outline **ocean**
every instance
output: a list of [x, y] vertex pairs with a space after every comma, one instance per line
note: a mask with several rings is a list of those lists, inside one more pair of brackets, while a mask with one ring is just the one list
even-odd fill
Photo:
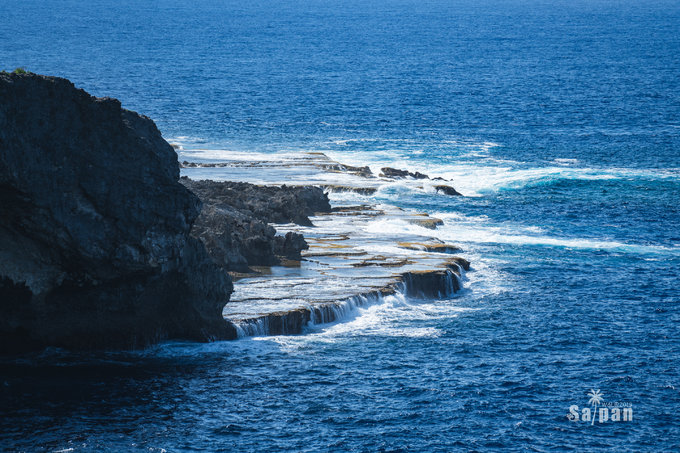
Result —
[[[473, 267], [465, 275], [464, 290], [446, 301], [411, 301], [399, 298], [354, 311], [348, 319], [294, 336], [258, 337], [206, 344], [171, 342], [136, 352], [78, 354], [55, 350], [0, 361], [0, 446], [9, 451], [352, 451], [356, 452], [541, 451], [680, 451], [680, 86], [680, 3], [673, 1], [450, 0], [286, 1], [151, 0], [147, 1], [3, 0], [0, 4], [0, 66], [65, 77], [95, 95], [117, 97], [125, 107], [153, 118], [166, 138], [186, 149], [268, 153], [322, 152], [345, 164], [396, 167], [449, 179], [463, 197], [445, 197], [393, 184], [370, 196], [338, 195], [429, 212], [445, 221], [432, 235], [460, 246]], [[632, 420], [584, 421], [582, 415], [596, 389], [603, 395], [603, 403], [632, 407]], [[372, 231], [407, 232], [408, 225], [390, 222], [371, 225]]]

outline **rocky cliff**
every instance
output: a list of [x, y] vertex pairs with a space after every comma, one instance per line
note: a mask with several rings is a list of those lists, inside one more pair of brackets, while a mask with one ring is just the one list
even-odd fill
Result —
[[268, 266], [280, 264], [281, 259], [301, 260], [301, 251], [307, 249], [308, 245], [301, 234], [289, 232], [284, 236], [277, 236], [274, 228], [268, 223], [291, 223], [308, 226], [313, 225], [308, 217], [318, 213], [327, 213], [332, 210], [327, 196], [321, 188], [310, 186], [287, 187], [259, 186], [247, 183], [207, 181], [196, 181], [183, 177], [180, 181], [193, 192], [198, 195], [203, 203], [203, 208], [191, 231], [191, 235], [203, 241], [214, 260], [228, 270], [238, 272], [249, 272], [249, 266]]
[[235, 331], [221, 316], [222, 309], [233, 288], [229, 276], [210, 258], [201, 242], [188, 234], [201, 209], [200, 200], [180, 183], [177, 156], [150, 119], [121, 108], [119, 100], [93, 97], [64, 79], [36, 75], [4, 73], [0, 75], [0, 350], [14, 350], [31, 346], [52, 345], [81, 348], [104, 347], [138, 347], [163, 338], [211, 339], [235, 337]]

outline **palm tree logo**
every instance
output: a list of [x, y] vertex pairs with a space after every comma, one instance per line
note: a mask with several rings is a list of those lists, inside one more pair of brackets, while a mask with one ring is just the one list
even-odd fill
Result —
[[599, 389], [597, 390], [591, 389], [587, 396], [591, 397], [588, 402], [593, 407], [593, 411], [591, 421], [591, 425], [595, 424], [594, 423], [598, 404], [599, 406], [603, 401], [603, 395]]

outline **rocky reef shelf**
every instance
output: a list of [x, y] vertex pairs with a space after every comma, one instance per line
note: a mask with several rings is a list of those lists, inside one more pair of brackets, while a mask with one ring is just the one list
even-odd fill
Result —
[[[469, 261], [451, 254], [462, 251], [456, 245], [443, 243], [427, 233], [442, 224], [442, 220], [431, 216], [424, 212], [404, 210], [392, 205], [377, 203], [370, 197], [384, 186], [397, 182], [414, 188], [436, 193], [434, 186], [443, 184], [442, 180], [432, 180], [426, 175], [383, 168], [378, 177], [367, 167], [353, 167], [334, 161], [322, 153], [251, 155], [236, 153], [215, 153], [197, 150], [184, 152], [179, 150], [183, 175], [193, 180], [205, 179], [219, 181], [253, 182], [262, 187], [283, 186], [280, 190], [289, 190], [293, 187], [321, 186], [331, 198], [332, 208], [309, 216], [310, 224], [290, 223], [269, 223], [280, 234], [293, 234], [303, 236], [309, 248], [300, 252], [300, 260], [287, 260], [283, 265], [267, 267], [253, 266], [250, 273], [234, 273], [234, 290], [229, 303], [223, 308], [223, 315], [234, 327], [239, 337], [300, 334], [305, 332], [307, 327], [340, 321], [358, 309], [383, 302], [386, 297], [400, 295], [417, 299], [448, 299], [461, 289], [465, 271], [469, 269]], [[411, 233], [384, 231], [379, 225], [394, 224], [414, 225]], [[361, 204], [351, 203], [352, 193], [363, 196]]]
[[413, 190], [418, 190], [441, 196], [460, 196], [450, 181], [437, 177], [433, 178], [421, 173], [384, 167], [374, 172], [368, 167], [355, 167], [337, 162], [321, 152], [298, 152], [270, 154], [203, 149], [184, 150], [178, 145], [174, 145], [180, 156], [182, 174], [192, 179], [208, 179], [237, 182], [245, 182], [258, 185], [288, 185], [293, 184], [318, 186], [331, 193], [345, 193], [350, 192], [366, 196], [371, 196], [388, 186], [397, 184]]
[[[447, 270], [409, 272], [396, 276], [386, 286], [337, 301], [312, 301], [302, 307], [254, 315], [247, 313], [231, 313], [232, 309], [227, 311], [227, 319], [234, 325], [239, 338], [251, 336], [282, 335], [301, 334], [308, 325], [328, 324], [343, 319], [357, 309], [383, 302], [385, 297], [399, 293], [412, 298], [437, 299], [453, 296], [462, 286], [461, 276], [463, 267], [457, 262], [450, 262]], [[308, 281], [305, 287], [314, 283]], [[245, 299], [242, 303], [252, 302]], [[273, 302], [270, 307], [276, 306]]]

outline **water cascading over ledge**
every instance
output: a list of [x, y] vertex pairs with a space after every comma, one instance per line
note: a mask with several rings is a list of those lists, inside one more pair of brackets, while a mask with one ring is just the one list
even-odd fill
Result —
[[310, 304], [306, 307], [297, 308], [289, 311], [272, 313], [248, 319], [233, 322], [239, 338], [258, 336], [289, 335], [302, 334], [307, 326], [325, 324], [341, 320], [347, 317], [358, 309], [383, 303], [385, 297], [398, 294], [415, 299], [443, 299], [451, 297], [462, 288], [462, 276], [464, 271], [469, 269], [469, 262], [461, 258], [454, 258], [455, 262], [449, 263], [448, 268], [443, 270], [423, 271], [408, 272], [396, 277], [396, 281], [385, 287], [366, 293], [353, 296], [341, 301], [329, 303]]

